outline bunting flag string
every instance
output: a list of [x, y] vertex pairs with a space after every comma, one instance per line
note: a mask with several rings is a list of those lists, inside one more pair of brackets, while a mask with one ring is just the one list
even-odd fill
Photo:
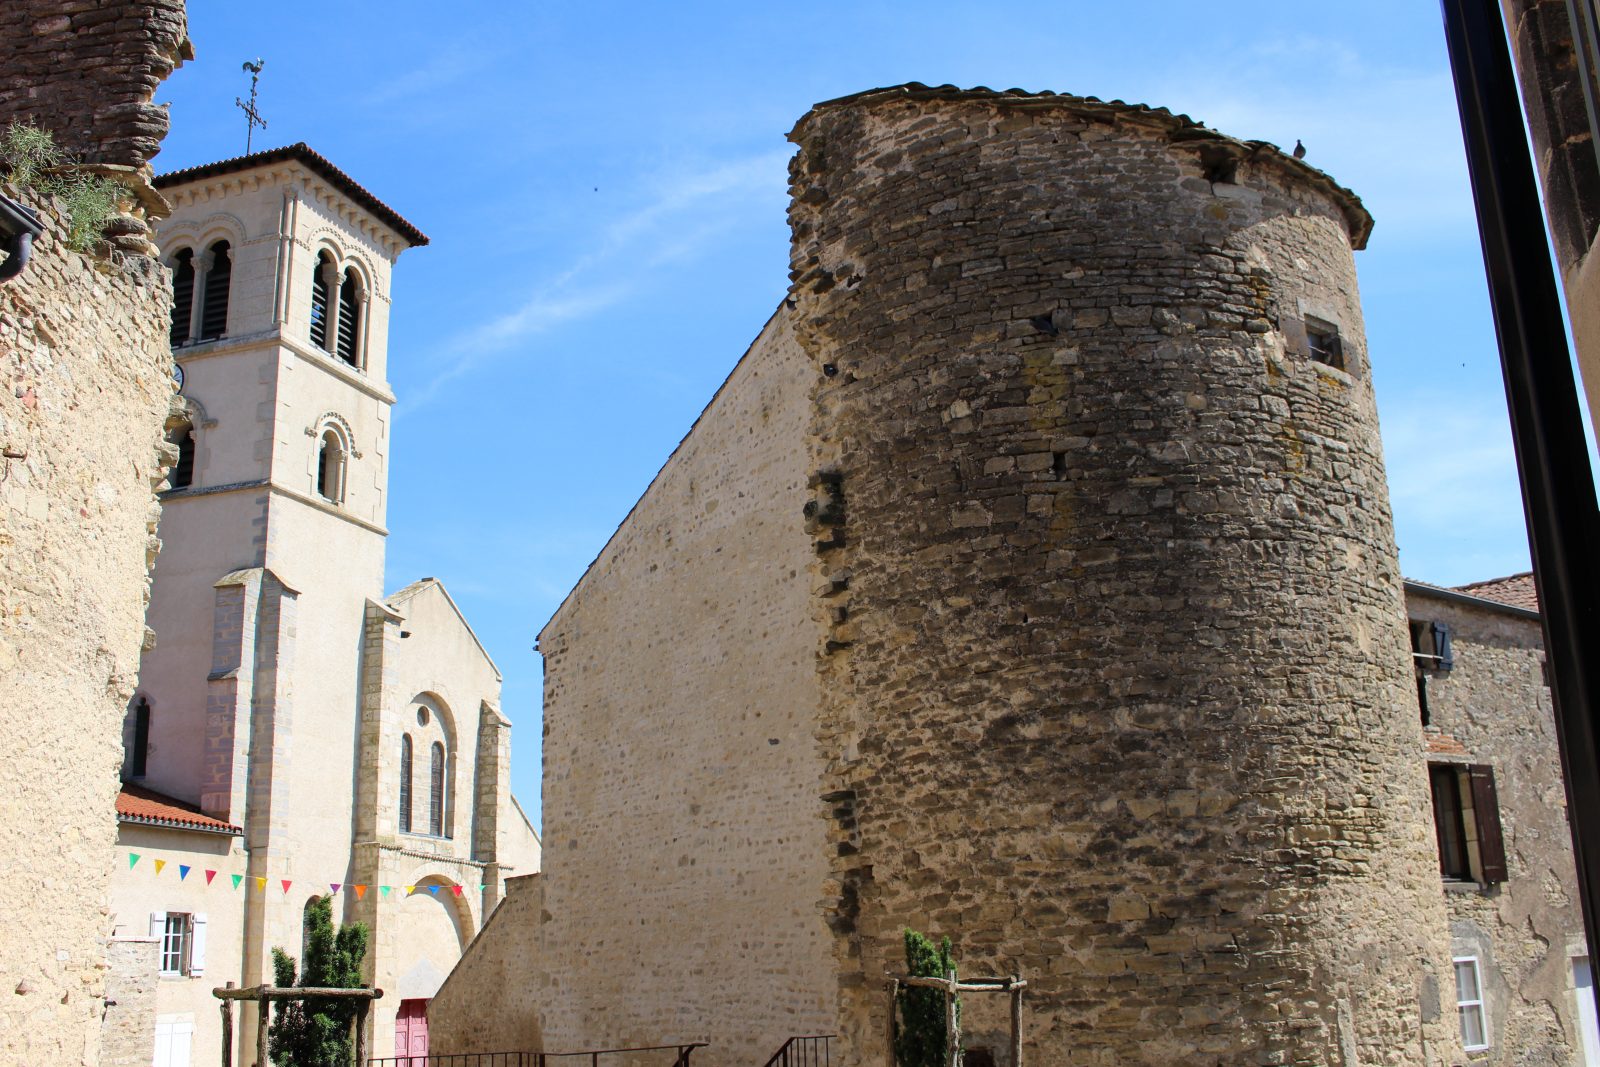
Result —
[[[455, 898], [461, 898], [466, 890], [473, 887], [465, 884], [439, 881], [427, 884], [414, 884], [399, 886], [333, 882], [326, 883], [331, 895], [354, 892], [357, 900], [364, 900], [369, 889], [377, 888], [380, 900], [387, 901], [392, 891], [399, 890], [402, 896], [418, 895], [424, 891], [437, 898], [441, 889], [448, 888]], [[141, 861], [148, 858], [155, 876], [160, 876], [169, 865], [175, 867], [180, 882], [186, 881], [189, 874], [197, 870], [194, 865], [181, 863], [130, 851], [127, 855], [129, 871], [137, 868]], [[273, 878], [236, 873], [228, 873], [232, 890], [248, 888], [247, 881], [254, 880], [254, 892], [266, 894], [269, 881], [276, 881], [285, 897], [289, 895], [295, 880], [288, 878]], [[210, 887], [220, 872], [211, 868], [202, 868], [206, 887]], [[480, 893], [488, 888], [489, 883], [480, 882], [475, 886]]]

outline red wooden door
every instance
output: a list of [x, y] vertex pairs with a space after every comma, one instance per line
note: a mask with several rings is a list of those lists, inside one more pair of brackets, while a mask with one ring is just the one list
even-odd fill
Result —
[[395, 1057], [417, 1057], [414, 1067], [425, 1067], [428, 1048], [428, 1036], [426, 1010], [428, 999], [408, 999], [401, 1002], [396, 1019]]

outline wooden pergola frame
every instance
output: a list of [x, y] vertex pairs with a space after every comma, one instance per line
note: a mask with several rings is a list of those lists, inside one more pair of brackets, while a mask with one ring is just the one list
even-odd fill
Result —
[[364, 1065], [367, 1055], [365, 1023], [372, 1002], [384, 996], [380, 988], [281, 987], [265, 985], [235, 989], [231, 982], [226, 986], [214, 988], [213, 995], [221, 1001], [222, 1029], [222, 1067], [231, 1067], [233, 1048], [233, 1001], [255, 1000], [259, 1003], [256, 1043], [256, 1067], [268, 1067], [269, 1006], [271, 1001], [302, 1000], [310, 998], [357, 1000], [355, 1021], [354, 1064]]
[[901, 986], [936, 989], [943, 993], [946, 1037], [946, 1067], [960, 1067], [960, 1028], [956, 1020], [955, 1003], [957, 995], [964, 992], [981, 993], [1007, 993], [1010, 997], [1010, 1041], [1011, 1067], [1022, 1067], [1021, 993], [1028, 983], [1019, 976], [958, 979], [953, 970], [944, 978], [903, 975], [890, 975], [886, 984], [889, 1001], [887, 1032], [886, 1067], [896, 1067], [894, 1047], [897, 1030], [897, 1000]]

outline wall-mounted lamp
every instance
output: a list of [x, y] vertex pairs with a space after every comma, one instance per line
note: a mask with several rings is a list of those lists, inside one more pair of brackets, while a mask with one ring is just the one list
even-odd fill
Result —
[[44, 232], [44, 225], [31, 210], [6, 196], [0, 195], [0, 248], [8, 256], [0, 266], [0, 283], [7, 281], [21, 273], [30, 259], [32, 241]]

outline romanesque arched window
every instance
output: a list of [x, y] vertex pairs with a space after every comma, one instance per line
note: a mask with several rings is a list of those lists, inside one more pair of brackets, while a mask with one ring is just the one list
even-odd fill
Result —
[[350, 366], [359, 366], [359, 334], [360, 320], [359, 303], [360, 285], [354, 268], [346, 270], [339, 291], [339, 309], [336, 334], [336, 355]]
[[190, 336], [195, 280], [194, 251], [185, 247], [174, 256], [172, 266], [172, 280], [174, 301], [169, 339], [172, 347], [178, 347], [188, 343]]
[[404, 832], [411, 832], [412, 812], [412, 742], [409, 733], [402, 736], [400, 755], [399, 814], [399, 831]]
[[167, 441], [177, 447], [178, 453], [177, 460], [169, 475], [169, 488], [176, 489], [185, 488], [192, 484], [194, 469], [196, 448], [192, 423], [185, 420], [169, 426], [166, 436]]
[[344, 498], [345, 474], [347, 459], [347, 448], [336, 429], [328, 426], [320, 436], [316, 473], [316, 491], [319, 496], [333, 503], [341, 503]]
[[231, 250], [228, 241], [218, 241], [211, 246], [207, 253], [201, 296], [200, 325], [197, 340], [204, 341], [218, 339], [226, 333], [231, 277]]
[[313, 345], [324, 350], [329, 350], [329, 329], [330, 303], [329, 280], [337, 272], [331, 255], [325, 251], [318, 256], [316, 265], [312, 271], [310, 319], [310, 339]]
[[435, 836], [444, 836], [445, 788], [445, 749], [441, 743], [435, 742], [431, 747], [430, 792], [429, 833]]

